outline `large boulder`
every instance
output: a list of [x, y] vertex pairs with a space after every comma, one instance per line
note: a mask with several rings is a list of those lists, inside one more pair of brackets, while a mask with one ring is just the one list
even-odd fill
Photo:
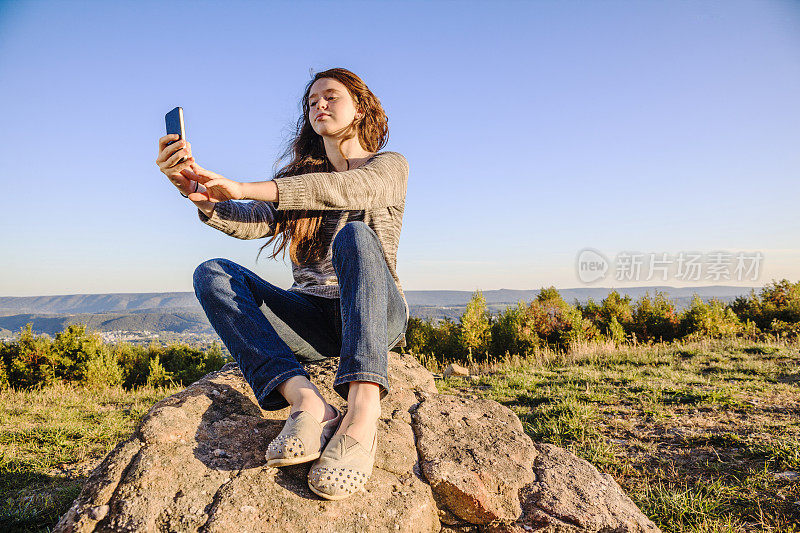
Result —
[[434, 493], [443, 523], [452, 526], [478, 525], [489, 531], [639, 532], [658, 532], [658, 528], [644, 516], [611, 476], [599, 472], [590, 463], [556, 446], [533, 443], [524, 432], [521, 422], [510, 409], [491, 400], [473, 400], [449, 395], [419, 393], [422, 400], [412, 412], [421, 468]]
[[[93, 471], [78, 498], [54, 528], [56, 532], [112, 531], [240, 531], [244, 532], [355, 531], [439, 532], [444, 531], [515, 531], [647, 532], [658, 531], [609, 476], [600, 474], [592, 465], [557, 447], [532, 443], [514, 412], [496, 402], [438, 394], [431, 374], [412, 356], [389, 352], [391, 392], [383, 400], [374, 472], [362, 493], [337, 501], [323, 500], [309, 490], [305, 477], [312, 463], [279, 468], [265, 466], [266, 445], [279, 433], [290, 410], [262, 411], [236, 364], [231, 363], [151, 407], [129, 439], [120, 443]], [[326, 398], [339, 408], [347, 407], [331, 387], [339, 360], [331, 359], [306, 368]]]

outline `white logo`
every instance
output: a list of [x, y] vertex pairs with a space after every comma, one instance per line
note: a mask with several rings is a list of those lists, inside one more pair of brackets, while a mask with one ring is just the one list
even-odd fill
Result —
[[598, 280], [604, 278], [609, 268], [609, 262], [603, 254], [594, 249], [587, 248], [580, 251], [577, 258], [577, 265], [576, 265], [578, 277], [582, 283], [590, 283]]

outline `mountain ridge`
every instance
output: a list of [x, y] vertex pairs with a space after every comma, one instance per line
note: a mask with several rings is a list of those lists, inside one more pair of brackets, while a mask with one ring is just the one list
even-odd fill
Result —
[[[181, 292], [114, 293], [57, 295], [43, 296], [0, 296], [0, 315], [23, 314], [63, 314], [154, 311], [171, 309], [202, 310], [193, 292]], [[663, 284], [643, 287], [594, 287], [557, 289], [563, 298], [571, 304], [576, 299], [583, 304], [591, 298], [598, 302], [613, 290], [636, 299], [648, 292], [652, 295], [658, 290], [667, 293], [676, 303], [690, 301], [693, 294], [697, 293], [702, 299], [715, 298], [730, 300], [739, 295], [747, 295], [751, 289], [757, 290], [762, 287], [742, 287], [718, 285], [691, 287], [670, 287]], [[406, 290], [405, 295], [410, 307], [441, 307], [466, 305], [474, 291], [441, 290]], [[488, 305], [517, 304], [520, 300], [530, 301], [536, 298], [541, 289], [504, 289], [481, 290]]]

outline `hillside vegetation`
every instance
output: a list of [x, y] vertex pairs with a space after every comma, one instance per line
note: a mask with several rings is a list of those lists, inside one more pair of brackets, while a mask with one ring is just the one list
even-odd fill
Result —
[[747, 296], [741, 296], [728, 303], [713, 299], [707, 302], [695, 295], [690, 306], [678, 312], [675, 305], [663, 292], [648, 293], [634, 300], [613, 290], [599, 304], [590, 298], [586, 304], [568, 304], [554, 287], [541, 289], [536, 299], [528, 303], [522, 301], [497, 314], [489, 312], [481, 291], [475, 292], [464, 313], [458, 321], [447, 319], [436, 321], [411, 317], [406, 335], [408, 350], [425, 358], [480, 362], [515, 354], [528, 355], [540, 347], [564, 352], [585, 344], [611, 342], [618, 345], [728, 337], [746, 338], [751, 340], [792, 339], [800, 335], [800, 282], [792, 283], [785, 279], [765, 285], [758, 293], [754, 290]]

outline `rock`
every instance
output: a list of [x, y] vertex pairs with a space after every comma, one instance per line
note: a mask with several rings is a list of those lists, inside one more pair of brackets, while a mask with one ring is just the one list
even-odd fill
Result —
[[[422, 471], [433, 489], [438, 505], [466, 523], [483, 526], [483, 531], [512, 532], [557, 530], [589, 532], [654, 532], [659, 530], [624, 493], [611, 476], [598, 472], [590, 463], [558, 447], [546, 444], [534, 444], [525, 433], [517, 416], [509, 408], [490, 400], [475, 400], [448, 395], [423, 393], [419, 404], [412, 412]], [[440, 521], [447, 525], [460, 525], [443, 517], [440, 512]]]
[[[91, 474], [78, 498], [53, 531], [252, 531], [439, 531], [438, 510], [428, 484], [420, 477], [409, 409], [417, 403], [416, 392], [437, 392], [431, 375], [412, 357], [390, 353], [390, 394], [383, 399], [375, 467], [364, 494], [338, 501], [326, 501], [311, 492], [305, 479], [311, 463], [278, 469], [265, 466], [266, 445], [281, 431], [289, 410], [262, 411], [236, 364], [229, 364], [152, 407], [131, 437], [117, 446]], [[308, 367], [312, 378], [326, 397], [341, 409], [346, 405], [331, 388], [338, 358]]]
[[[268, 443], [281, 431], [289, 410], [262, 411], [236, 364], [228, 364], [152, 407], [129, 439], [119, 443], [92, 472], [77, 499], [53, 530], [57, 532], [115, 531], [240, 531], [244, 532], [311, 531], [363, 531], [519, 533], [530, 531], [657, 531], [609, 476], [601, 474], [588, 463], [557, 447], [532, 443], [514, 413], [497, 402], [438, 394], [432, 376], [413, 356], [389, 353], [390, 393], [383, 399], [374, 472], [363, 493], [338, 501], [323, 500], [308, 489], [306, 475], [312, 463], [280, 468], [266, 467], [264, 457]], [[325, 397], [340, 409], [346, 405], [331, 387], [339, 359], [334, 358], [306, 368]]]
[[469, 370], [462, 366], [455, 364], [449, 364], [443, 372], [445, 378], [453, 375], [458, 376], [469, 376]]
[[561, 448], [548, 444], [535, 444], [536, 452], [533, 468], [536, 480], [521, 490], [523, 513], [522, 522], [529, 525], [573, 532], [659, 532], [658, 527], [644, 515], [610, 475], [601, 473], [588, 462]]
[[486, 525], [498, 519], [515, 519], [522, 513], [518, 493], [521, 488], [534, 479], [531, 467], [535, 454], [533, 444], [524, 432], [521, 422], [512, 411], [496, 402], [488, 400], [472, 400], [444, 394], [422, 395], [422, 400], [412, 414], [422, 470], [437, 497], [454, 515], [471, 524]]
[[786, 471], [782, 472], [773, 474], [773, 478], [776, 480], [785, 481], [796, 481], [800, 480], [800, 473], [793, 471]]

